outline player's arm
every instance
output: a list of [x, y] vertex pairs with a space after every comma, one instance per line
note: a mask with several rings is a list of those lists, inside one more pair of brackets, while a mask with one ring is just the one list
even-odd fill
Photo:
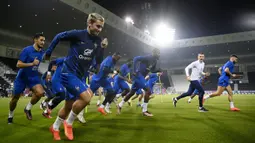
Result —
[[232, 77], [236, 77], [236, 74], [232, 74], [227, 66], [224, 71], [229, 75]]
[[19, 59], [16, 65], [16, 67], [21, 68], [25, 68], [35, 66], [39, 64], [39, 59], [38, 61], [37, 57], [35, 58], [33, 62], [29, 63], [25, 63], [25, 62], [27, 58], [29, 53], [28, 53], [26, 49], [24, 49], [21, 53], [19, 57]]
[[156, 65], [157, 67], [157, 61], [153, 61], [155, 62], [149, 67], [149, 71], [152, 73], [157, 73], [162, 71], [162, 69], [158, 68], [157, 70]]
[[192, 63], [188, 65], [185, 69], [185, 71], [187, 79], [188, 80], [190, 81], [190, 73], [189, 75], [190, 68], [191, 70], [194, 66], [194, 62], [192, 62]]
[[56, 35], [49, 46], [49, 47], [46, 51], [46, 55], [45, 53], [46, 58], [51, 56], [51, 55], [53, 51], [60, 41], [69, 41], [77, 38], [78, 37], [78, 33], [81, 31], [78, 30], [70, 30], [72, 31], [68, 31], [62, 32]]
[[35, 59], [32, 63], [25, 63], [20, 60], [19, 59], [16, 66], [19, 68], [25, 68], [35, 66], [39, 64], [39, 60]]
[[149, 56], [138, 56], [134, 58], [133, 61], [133, 71], [135, 75], [137, 71], [137, 66], [138, 62], [145, 61], [149, 59], [151, 57]]
[[221, 66], [218, 70], [219, 75], [223, 74], [222, 73], [222, 68]]
[[124, 80], [128, 82], [130, 80], [128, 78], [123, 75], [123, 74], [125, 71], [125, 66], [121, 66], [118, 76], [119, 78]]
[[97, 72], [98, 72], [100, 68], [100, 64], [102, 63], [104, 55], [104, 48], [100, 47], [100, 49], [99, 47], [96, 53], [95, 62], [96, 73]]

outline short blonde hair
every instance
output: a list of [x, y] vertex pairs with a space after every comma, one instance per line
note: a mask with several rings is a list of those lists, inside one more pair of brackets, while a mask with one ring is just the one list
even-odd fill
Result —
[[100, 20], [102, 22], [106, 21], [104, 19], [104, 17], [97, 13], [91, 13], [89, 15], [88, 14], [87, 23], [91, 22], [92, 23], [97, 22], [95, 21]]

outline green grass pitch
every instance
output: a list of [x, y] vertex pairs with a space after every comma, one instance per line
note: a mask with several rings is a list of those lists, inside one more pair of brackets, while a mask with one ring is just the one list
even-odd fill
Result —
[[[103, 116], [96, 111], [96, 104], [97, 97], [94, 97], [88, 109], [88, 113], [85, 114], [87, 122], [85, 125], [78, 122], [78, 121], [74, 123], [74, 142], [95, 143], [180, 143], [255, 143], [255, 95], [234, 95], [235, 106], [242, 110], [239, 112], [235, 112], [229, 111], [229, 104], [226, 96], [216, 97], [205, 102], [205, 107], [210, 111], [206, 113], [198, 113], [197, 108], [198, 102], [196, 98], [190, 104], [186, 103], [188, 98], [179, 101], [176, 108], [174, 108], [171, 101], [172, 95], [163, 96], [163, 103], [159, 95], [149, 103], [149, 110], [156, 116], [152, 117], [145, 117], [141, 115], [141, 108], [137, 108], [135, 105], [136, 101], [133, 102], [133, 107], [128, 107], [127, 103], [122, 110], [122, 115], [116, 115], [116, 108], [112, 106], [113, 113], [106, 116]], [[54, 122], [58, 109], [59, 111], [60, 106], [52, 112], [53, 119], [45, 119], [41, 114], [42, 112], [39, 108], [39, 104], [35, 105], [32, 110], [33, 116], [33, 121], [28, 121], [25, 117], [23, 110], [30, 98], [21, 98], [16, 109], [14, 119], [14, 124], [8, 125], [7, 123], [8, 105], [10, 99], [4, 98], [0, 98], [0, 133], [1, 137], [0, 142], [5, 143], [48, 143], [53, 142], [52, 136], [48, 129], [50, 125]], [[63, 128], [61, 128], [61, 133], [62, 141], [58, 142], [70, 142], [65, 139], [63, 132]]]

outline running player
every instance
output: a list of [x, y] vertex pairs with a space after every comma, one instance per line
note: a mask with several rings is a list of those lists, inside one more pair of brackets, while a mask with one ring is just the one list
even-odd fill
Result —
[[134, 77], [133, 78], [132, 89], [118, 105], [117, 108], [117, 113], [120, 114], [122, 108], [125, 102], [126, 102], [135, 94], [137, 90], [142, 89], [140, 88], [144, 89], [145, 93], [144, 103], [142, 107], [142, 112], [144, 116], [153, 116], [147, 109], [148, 104], [151, 93], [150, 89], [146, 84], [145, 76], [151, 71], [152, 72], [156, 72], [156, 68], [157, 60], [159, 59], [160, 53], [159, 49], [155, 48], [154, 50], [153, 48], [152, 54], [145, 56], [138, 56], [133, 59], [133, 66], [134, 74], [133, 72]]
[[49, 69], [52, 69], [50, 68], [52, 65], [56, 66], [57, 69], [55, 71], [52, 77], [52, 87], [51, 85], [52, 92], [54, 96], [52, 100], [51, 99], [47, 105], [47, 107], [42, 114], [43, 116], [47, 118], [51, 118], [51, 116], [50, 115], [52, 110], [60, 103], [65, 99], [65, 95], [67, 94], [64, 87], [63, 86], [60, 81], [60, 77], [62, 68], [65, 58], [58, 58], [56, 59], [51, 61], [50, 66], [49, 64]]
[[91, 91], [94, 93], [98, 90], [99, 87], [103, 87], [103, 88], [106, 92], [105, 98], [102, 104], [98, 107], [98, 111], [100, 112], [104, 115], [106, 115], [106, 113], [104, 110], [104, 108], [107, 103], [107, 102], [111, 102], [114, 98], [116, 94], [108, 78], [109, 73], [112, 73], [114, 69], [114, 67], [116, 63], [121, 57], [119, 53], [115, 53], [111, 56], [109, 56], [105, 59], [103, 61], [100, 66], [100, 68], [99, 72], [92, 77], [92, 80], [90, 86]]
[[228, 94], [228, 99], [230, 103], [230, 110], [233, 111], [240, 111], [240, 109], [239, 109], [234, 106], [233, 97], [233, 93], [231, 87], [229, 83], [231, 77], [234, 78], [235, 78], [239, 75], [233, 74], [235, 62], [236, 63], [238, 62], [238, 58], [237, 55], [232, 55], [231, 54], [230, 59], [223, 67], [218, 70], [220, 75], [218, 82], [218, 84], [217, 91], [209, 95], [205, 96], [204, 100], [209, 100], [207, 99], [212, 98], [216, 96], [220, 96], [224, 90], [227, 90]]
[[94, 58], [97, 64], [101, 63], [103, 56], [103, 50], [107, 47], [108, 43], [107, 38], [102, 41], [98, 34], [102, 31], [104, 24], [104, 18], [100, 15], [96, 13], [92, 13], [88, 15], [87, 24], [87, 29], [83, 30], [73, 30], [60, 33], [56, 35], [46, 52], [46, 57], [49, 58], [54, 49], [60, 41], [70, 41], [70, 48], [62, 69], [61, 75], [61, 83], [66, 89], [70, 94], [66, 97], [66, 101], [64, 107], [59, 111], [58, 116], [54, 123], [50, 128], [51, 131], [55, 140], [61, 140], [59, 133], [59, 128], [62, 123], [64, 123], [64, 128], [66, 137], [70, 140], [73, 140], [73, 130], [72, 126], [74, 121], [79, 113], [88, 105], [93, 95], [92, 91], [88, 87], [83, 80], [88, 76], [88, 71], [91, 66]]
[[[176, 107], [177, 102], [178, 100], [187, 96], [191, 96], [195, 89], [197, 89], [199, 92], [199, 107], [198, 111], [201, 112], [207, 112], [208, 110], [203, 107], [203, 102], [204, 90], [200, 83], [199, 84], [199, 79], [200, 79], [202, 75], [207, 76], [209, 76], [209, 73], [204, 73], [204, 64], [205, 66], [204, 59], [205, 57], [203, 53], [199, 53], [198, 56], [198, 60], [193, 62], [186, 67], [185, 70], [187, 78], [187, 79], [190, 83], [189, 88], [187, 92], [182, 94], [179, 96], [172, 99], [174, 107]], [[190, 68], [192, 71], [190, 76], [189, 72]]]
[[39, 65], [43, 58], [44, 53], [43, 49], [42, 49], [45, 43], [45, 38], [43, 34], [39, 33], [33, 37], [34, 44], [23, 49], [19, 57], [19, 59], [17, 63], [17, 67], [20, 68], [14, 82], [14, 89], [12, 98], [9, 105], [9, 110], [8, 122], [9, 124], [13, 122], [14, 111], [16, 107], [17, 103], [19, 99], [26, 87], [28, 87], [33, 91], [33, 95], [31, 99], [25, 108], [24, 111], [28, 120], [32, 120], [32, 116], [31, 112], [32, 106], [38, 102], [44, 94], [44, 92], [39, 75], [38, 70]]

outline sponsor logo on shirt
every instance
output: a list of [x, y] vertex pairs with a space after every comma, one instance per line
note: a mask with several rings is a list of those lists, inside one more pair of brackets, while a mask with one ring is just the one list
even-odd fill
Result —
[[85, 49], [82, 56], [82, 54], [79, 55], [79, 59], [87, 60], [91, 60], [93, 58], [90, 57], [93, 51], [93, 49]]

